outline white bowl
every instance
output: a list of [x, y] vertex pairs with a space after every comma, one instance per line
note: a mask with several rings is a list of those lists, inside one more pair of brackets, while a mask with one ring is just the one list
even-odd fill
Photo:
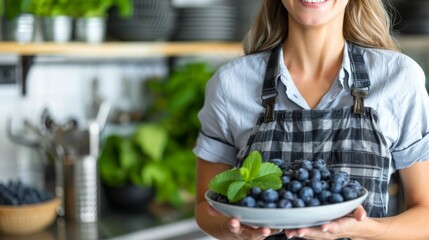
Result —
[[261, 208], [252, 208], [217, 202], [212, 199], [212, 197], [215, 193], [210, 190], [205, 193], [205, 198], [212, 207], [221, 213], [229, 217], [237, 218], [243, 224], [259, 227], [268, 227], [274, 229], [294, 229], [321, 225], [335, 219], [339, 218], [348, 214], [358, 207], [366, 198], [368, 194], [367, 190], [363, 189], [361, 196], [355, 199], [339, 203], [312, 207], [294, 208], [285, 209], [279, 208], [273, 208], [269, 209]]

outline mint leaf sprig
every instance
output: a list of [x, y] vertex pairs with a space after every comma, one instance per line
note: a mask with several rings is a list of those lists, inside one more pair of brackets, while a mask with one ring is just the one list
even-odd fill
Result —
[[231, 203], [237, 202], [246, 196], [252, 187], [258, 187], [264, 190], [270, 188], [277, 190], [281, 188], [282, 184], [281, 180], [282, 170], [275, 164], [268, 162], [263, 162], [261, 154], [255, 150], [250, 153], [245, 159], [242, 166], [239, 168], [235, 168], [227, 170], [216, 175], [210, 182], [209, 187], [212, 191], [227, 197]]

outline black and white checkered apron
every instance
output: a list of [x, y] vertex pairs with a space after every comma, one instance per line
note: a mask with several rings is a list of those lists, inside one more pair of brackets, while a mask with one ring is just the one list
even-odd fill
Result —
[[[370, 82], [361, 48], [349, 43], [349, 53], [351, 64], [351, 70], [354, 77], [354, 82], [352, 86], [352, 95], [354, 99], [354, 105], [331, 110], [275, 110], [275, 99], [277, 95], [276, 86], [277, 82], [276, 75], [280, 47], [273, 50], [267, 65], [262, 94], [262, 102], [265, 108], [265, 112], [261, 114], [253, 130], [246, 147], [239, 152], [239, 166], [245, 157], [253, 150], [259, 150], [263, 157], [264, 161], [275, 158], [279, 158], [285, 161], [324, 159], [330, 167], [348, 172], [351, 178], [360, 182], [369, 192], [368, 199], [362, 204], [370, 217], [383, 217], [387, 214], [388, 184], [390, 178], [391, 156], [389, 149], [378, 125], [378, 117], [375, 110], [364, 106], [364, 98], [369, 94]], [[286, 239], [283, 234], [268, 239]]]

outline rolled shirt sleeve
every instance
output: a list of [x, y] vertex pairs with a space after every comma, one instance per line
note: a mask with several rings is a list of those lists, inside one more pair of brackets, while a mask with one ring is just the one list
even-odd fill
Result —
[[429, 160], [429, 100], [427, 91], [425, 87], [425, 74], [419, 65], [410, 58], [407, 58], [403, 63], [396, 66], [401, 73], [397, 73], [403, 75], [405, 80], [401, 86], [397, 94], [396, 104], [399, 105], [397, 109], [401, 109], [396, 120], [398, 129], [398, 137], [391, 150], [394, 166], [397, 170], [406, 168], [417, 162]]
[[201, 123], [201, 129], [198, 137], [196, 146], [194, 147], [193, 152], [199, 157], [209, 162], [222, 163], [233, 165], [235, 164], [237, 151], [233, 144], [233, 139], [229, 130], [228, 131], [227, 99], [224, 95], [224, 92], [222, 88], [221, 75], [221, 70], [218, 70], [207, 83], [205, 95], [205, 102], [202, 108], [198, 114], [199, 119]]

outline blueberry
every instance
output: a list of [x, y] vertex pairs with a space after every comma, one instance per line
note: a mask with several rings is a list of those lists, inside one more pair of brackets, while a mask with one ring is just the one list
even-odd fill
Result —
[[331, 174], [329, 170], [327, 169], [321, 169], [320, 172], [322, 181], [323, 180], [327, 180], [329, 179]]
[[341, 194], [339, 193], [333, 193], [329, 198], [328, 202], [329, 201], [331, 203], [340, 203], [344, 201], [344, 200]]
[[343, 186], [341, 182], [332, 182], [331, 184], [330, 191], [333, 193], [340, 193], [342, 189]]
[[300, 181], [296, 180], [292, 180], [289, 185], [289, 190], [293, 193], [297, 193], [302, 187], [302, 183]]
[[264, 204], [264, 208], [277, 208], [277, 204], [274, 202], [267, 202]]
[[360, 193], [362, 187], [360, 183], [359, 182], [355, 180], [351, 180], [347, 185], [347, 187], [350, 187], [354, 189], [359, 193]]
[[292, 203], [294, 207], [298, 208], [305, 207], [305, 203], [302, 199], [298, 198], [296, 198], [292, 200]]
[[319, 193], [318, 196], [317, 196], [320, 202], [325, 202], [329, 201], [329, 199], [332, 194], [329, 190], [321, 190], [323, 191]]
[[289, 176], [282, 176], [281, 178], [283, 186], [284, 185], [285, 185], [289, 184], [291, 180]]
[[328, 190], [329, 189], [329, 185], [327, 181], [323, 180], [320, 181], [322, 188], [322, 190]]
[[299, 192], [299, 198], [300, 198], [306, 203], [312, 200], [310, 199], [313, 199], [314, 195], [313, 189], [309, 187], [303, 187]]
[[342, 189], [342, 195], [344, 199], [345, 200], [349, 200], [356, 199], [359, 195], [360, 194], [356, 191], [357, 190], [351, 187], [346, 187]]
[[266, 203], [270, 203], [273, 202], [278, 201], [279, 197], [279, 196], [278, 192], [272, 189], [267, 189], [262, 192], [262, 200], [266, 202]]
[[226, 198], [227, 197], [216, 193], [213, 197], [213, 201], [214, 200], [221, 203], [228, 203], [228, 199]]
[[320, 181], [318, 181], [314, 179], [313, 179], [310, 181], [310, 185], [314, 193], [316, 193], [316, 194], [321, 192], [323, 189], [322, 182]]
[[298, 168], [295, 172], [295, 178], [300, 181], [304, 181], [309, 179], [309, 173], [307, 169], [300, 167], [302, 168]]
[[319, 181], [321, 180], [321, 174], [319, 169], [312, 169], [310, 172], [311, 179], [313, 179]]
[[294, 173], [293, 169], [289, 168], [287, 168], [283, 170], [283, 176], [286, 176], [291, 177], [295, 174]]
[[292, 201], [288, 199], [282, 199], [278, 202], [277, 207], [280, 208], [292, 208], [293, 206]]
[[290, 191], [285, 191], [287, 190], [283, 191], [282, 190], [280, 197], [280, 198], [284, 199], [293, 200], [295, 198], [294, 194]]
[[295, 169], [296, 168], [304, 168], [308, 171], [311, 171], [313, 168], [312, 162], [309, 160], [305, 159], [303, 160], [298, 160], [294, 162]]
[[243, 198], [240, 202], [240, 204], [241, 206], [250, 207], [252, 208], [256, 206], [256, 200], [251, 196], [247, 196]]
[[313, 164], [313, 168], [319, 169], [319, 170], [327, 168], [326, 167], [326, 162], [322, 159], [318, 159], [314, 161]]
[[261, 196], [262, 191], [261, 188], [257, 187], [252, 187], [250, 190], [250, 195], [256, 199], [259, 199]]
[[309, 171], [311, 171], [313, 169], [313, 165], [311, 160], [310, 160], [304, 159], [306, 160], [302, 160], [301, 165], [301, 166]]
[[321, 201], [320, 203], [319, 199], [315, 198], [312, 198], [308, 203], [307, 201], [307, 206], [317, 206], [321, 205]]
[[337, 183], [339, 183], [343, 185], [346, 181], [347, 176], [342, 172], [337, 172], [333, 174], [332, 174], [330, 178], [332, 182]]

